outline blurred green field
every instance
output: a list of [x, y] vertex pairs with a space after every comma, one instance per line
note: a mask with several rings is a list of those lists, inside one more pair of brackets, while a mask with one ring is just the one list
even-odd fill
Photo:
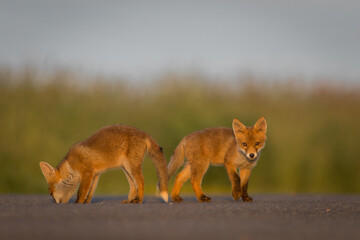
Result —
[[[247, 125], [251, 125], [261, 116], [265, 116], [268, 122], [268, 141], [259, 162], [250, 179], [249, 193], [277, 192], [282, 193], [314, 192], [329, 193], [360, 193], [360, 90], [358, 86], [342, 87], [326, 82], [309, 87], [296, 84], [296, 80], [279, 82], [262, 81], [249, 77], [244, 77], [236, 81], [208, 81], [204, 76], [194, 75], [164, 75], [153, 81], [133, 83], [127, 80], [85, 76], [65, 71], [54, 71], [45, 75], [33, 70], [14, 71], [6, 68], [0, 70], [0, 124], [1, 128], [0, 149], [0, 193], [47, 193], [47, 186], [38, 165], [39, 161], [46, 161], [55, 166], [66, 154], [71, 145], [86, 138], [102, 126], [121, 123], [134, 126], [149, 133], [163, 148], [168, 162], [179, 140], [191, 132], [208, 127], [226, 126], [230, 127], [233, 118], [238, 118]], [[101, 175], [96, 194], [127, 194], [128, 186], [124, 173], [120, 170], [114, 170]], [[208, 194], [225, 193], [230, 194], [230, 183], [223, 167], [210, 167], [203, 181], [203, 188]], [[157, 180], [154, 167], [147, 156], [144, 162], [145, 190], [146, 194], [153, 194]], [[193, 193], [189, 182], [184, 187], [183, 192]]]

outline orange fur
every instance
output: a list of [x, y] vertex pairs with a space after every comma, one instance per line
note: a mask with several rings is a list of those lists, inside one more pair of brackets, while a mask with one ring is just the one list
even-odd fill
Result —
[[234, 200], [239, 200], [240, 196], [245, 201], [253, 201], [247, 192], [248, 182], [251, 171], [256, 164], [261, 151], [265, 147], [267, 126], [266, 120], [262, 117], [251, 127], [247, 127], [235, 118], [233, 121], [233, 128], [213, 128], [195, 132], [183, 138], [175, 150], [168, 167], [168, 177], [174, 174], [177, 170], [184, 162], [185, 157], [187, 162], [181, 172], [177, 176], [172, 191], [171, 196], [173, 201], [183, 201], [179, 195], [182, 185], [191, 177], [191, 182], [197, 198], [199, 202], [206, 202], [211, 200], [209, 197], [205, 196], [201, 188], [202, 179], [210, 164], [217, 165], [224, 165], [229, 176], [232, 186], [232, 195]]
[[51, 167], [48, 163], [40, 162], [40, 167], [44, 176], [49, 186], [49, 191], [56, 203], [66, 203], [71, 197], [76, 190], [77, 186], [79, 185], [76, 203], [86, 203], [90, 202], [95, 190], [100, 174], [110, 169], [122, 168], [129, 182], [130, 188], [128, 199], [122, 202], [127, 203], [142, 203], [144, 194], [144, 181], [142, 171], [142, 165], [145, 152], [147, 151], [155, 165], [159, 179], [160, 187], [164, 201], [167, 201], [167, 178], [166, 162], [161, 149], [155, 141], [146, 133], [135, 128], [122, 125], [117, 125], [101, 128], [97, 132], [87, 139], [72, 146], [67, 155], [59, 165], [55, 168]]

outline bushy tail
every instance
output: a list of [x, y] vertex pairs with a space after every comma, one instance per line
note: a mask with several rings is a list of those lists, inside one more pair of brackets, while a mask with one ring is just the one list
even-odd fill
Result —
[[156, 169], [159, 182], [160, 194], [162, 198], [165, 202], [168, 202], [168, 184], [167, 167], [167, 163], [163, 154], [162, 149], [155, 141], [155, 140], [150, 137], [149, 137], [146, 142], [147, 142], [147, 150], [150, 156], [150, 157], [154, 164]]
[[169, 179], [183, 164], [185, 159], [184, 146], [184, 140], [185, 142], [184, 138], [178, 145], [175, 150], [173, 156], [172, 156], [167, 168], [167, 173]]

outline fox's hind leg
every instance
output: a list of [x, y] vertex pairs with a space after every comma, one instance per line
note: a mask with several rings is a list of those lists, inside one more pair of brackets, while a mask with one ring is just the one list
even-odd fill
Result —
[[137, 197], [129, 202], [132, 203], [141, 203], [143, 202], [144, 192], [144, 179], [142, 173], [141, 167], [135, 169], [133, 169], [131, 173], [131, 176], [133, 179], [137, 189]]
[[179, 196], [180, 192], [181, 189], [183, 185], [191, 176], [191, 171], [190, 166], [191, 165], [187, 164], [186, 165], [183, 169], [176, 177], [174, 185], [172, 190], [171, 197], [174, 202], [181, 202], [183, 199]]
[[202, 180], [209, 166], [210, 162], [211, 161], [208, 161], [205, 163], [198, 164], [193, 162], [191, 166], [191, 180], [192, 186], [194, 190], [198, 201], [201, 202], [210, 202], [211, 200], [211, 198], [207, 197], [203, 192], [201, 186]]
[[[130, 180], [129, 182], [130, 188], [129, 197], [133, 198], [123, 201], [123, 203], [141, 203], [143, 202], [144, 192], [144, 179], [142, 173], [142, 168], [141, 166], [142, 162], [139, 162], [137, 165], [135, 160], [134, 162], [133, 160], [132, 165], [128, 164], [124, 165], [124, 169], [129, 176], [128, 180]], [[130, 185], [133, 183], [131, 183], [132, 181], [135, 186]], [[134, 191], [135, 188], [135, 193]]]
[[136, 199], [137, 195], [137, 191], [136, 186], [133, 179], [132, 178], [128, 171], [123, 167], [123, 172], [124, 170], [125, 176], [126, 176], [129, 183], [129, 189], [130, 187], [129, 191], [128, 198], [127, 200], [123, 200], [122, 203], [130, 203], [130, 201]]
[[[129, 197], [132, 197], [132, 199], [128, 199], [128, 201], [123, 201], [123, 203], [141, 203], [143, 202], [144, 192], [144, 180], [142, 172], [142, 166], [145, 152], [146, 148], [146, 144], [141, 145], [141, 144], [130, 149], [130, 151], [126, 157], [126, 161], [124, 161], [123, 165], [123, 169], [126, 171], [129, 176], [128, 180], [132, 180], [132, 181], [135, 186], [131, 186], [131, 181], [129, 181], [130, 188]], [[135, 188], [135, 192], [134, 194], [134, 190]]]

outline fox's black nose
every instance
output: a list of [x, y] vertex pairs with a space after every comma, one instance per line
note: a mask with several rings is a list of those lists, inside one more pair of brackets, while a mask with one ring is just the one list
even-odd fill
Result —
[[254, 158], [255, 155], [252, 153], [248, 156], [250, 156], [250, 158]]

